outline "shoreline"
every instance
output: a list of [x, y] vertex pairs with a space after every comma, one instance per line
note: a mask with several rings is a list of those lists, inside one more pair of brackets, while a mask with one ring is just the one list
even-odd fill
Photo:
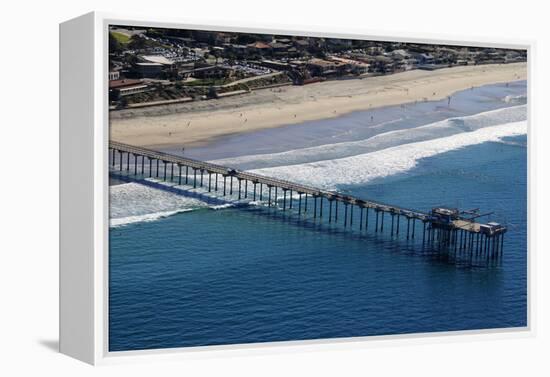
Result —
[[123, 110], [110, 114], [110, 139], [134, 145], [163, 149], [170, 148], [203, 146], [222, 137], [265, 129], [299, 124], [308, 121], [332, 118], [353, 112], [417, 102], [441, 100], [459, 91], [478, 86], [523, 80], [527, 79], [527, 70], [525, 62], [500, 65], [463, 66], [430, 71], [414, 70], [391, 75], [360, 79], [328, 81], [304, 86], [296, 86], [258, 91], [243, 96], [166, 106], [155, 109]]

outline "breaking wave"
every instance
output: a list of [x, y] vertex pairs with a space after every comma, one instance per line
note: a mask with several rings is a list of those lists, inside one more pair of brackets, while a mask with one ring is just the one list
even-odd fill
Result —
[[[261, 155], [251, 155], [228, 159], [216, 160], [215, 163], [252, 171], [259, 174], [294, 181], [321, 188], [333, 190], [342, 185], [357, 184], [366, 184], [374, 180], [406, 172], [414, 168], [421, 159], [464, 147], [487, 142], [516, 143], [516, 141], [508, 141], [507, 137], [527, 134], [527, 109], [525, 104], [486, 112], [470, 116], [452, 118], [410, 129], [396, 130], [379, 134], [364, 140], [329, 144], [277, 153]], [[117, 227], [139, 222], [153, 221], [180, 213], [201, 209], [219, 210], [236, 205], [237, 201], [225, 203], [219, 201], [207, 203], [204, 198], [184, 196], [173, 190], [164, 190], [135, 182], [131, 182], [110, 187], [110, 227]], [[247, 202], [248, 205], [264, 205], [260, 202]]]
[[179, 213], [207, 207], [206, 203], [197, 199], [182, 196], [175, 193], [149, 187], [136, 182], [131, 182], [110, 187], [110, 226], [115, 227], [138, 222], [152, 221]]
[[525, 95], [519, 95], [511, 96], [513, 95], [508, 95], [503, 98], [503, 100], [505, 103], [514, 104], [525, 104], [527, 101], [527, 95], [523, 94]]
[[468, 146], [493, 141], [499, 141], [504, 137], [514, 136], [526, 134], [527, 130], [527, 121], [521, 121], [482, 128], [469, 132], [465, 132], [442, 138], [413, 143], [405, 144], [373, 152], [344, 158], [307, 163], [288, 166], [283, 166], [254, 170], [255, 173], [280, 178], [327, 189], [336, 189], [338, 185], [365, 184], [377, 179], [405, 172], [414, 168], [421, 159]]
[[281, 166], [296, 165], [319, 161], [326, 161], [373, 152], [401, 145], [428, 140], [433, 140], [437, 143], [436, 139], [493, 126], [501, 124], [523, 121], [527, 119], [527, 110], [526, 105], [516, 106], [489, 111], [469, 116], [451, 118], [411, 129], [396, 130], [387, 132], [362, 140], [329, 144], [271, 154], [247, 155], [234, 158], [223, 159], [212, 161], [217, 164], [234, 167], [242, 170], [259, 169]]

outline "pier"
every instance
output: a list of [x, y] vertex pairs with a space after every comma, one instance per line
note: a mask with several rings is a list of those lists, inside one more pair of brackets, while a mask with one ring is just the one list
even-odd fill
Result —
[[174, 183], [180, 186], [191, 185], [195, 189], [201, 188], [207, 193], [223, 197], [236, 197], [237, 200], [258, 201], [264, 202], [269, 207], [276, 207], [284, 211], [294, 211], [300, 216], [308, 214], [315, 221], [337, 224], [346, 229], [387, 234], [394, 239], [421, 240], [423, 245], [453, 253], [491, 257], [502, 255], [507, 227], [495, 222], [482, 223], [476, 220], [489, 214], [481, 214], [478, 209], [463, 211], [453, 208], [435, 207], [429, 212], [423, 212], [334, 192], [280, 179], [265, 176], [197, 160], [174, 155], [113, 141], [109, 142], [109, 158], [110, 168], [113, 172], [118, 171]]

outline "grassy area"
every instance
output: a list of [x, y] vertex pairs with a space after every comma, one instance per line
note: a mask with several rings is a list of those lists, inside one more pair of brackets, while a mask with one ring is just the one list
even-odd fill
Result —
[[222, 85], [230, 82], [233, 81], [229, 79], [225, 79], [221, 78], [223, 79], [199, 79], [191, 81], [185, 82], [184, 81], [183, 85], [188, 86], [209, 86]]
[[129, 43], [130, 39], [130, 37], [125, 34], [118, 32], [111, 32], [111, 33], [116, 40], [120, 43], [122, 44], [126, 44]]

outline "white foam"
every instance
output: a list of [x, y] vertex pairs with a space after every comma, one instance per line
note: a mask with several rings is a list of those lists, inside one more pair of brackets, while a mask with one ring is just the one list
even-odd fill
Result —
[[521, 103], [525, 103], [527, 100], [527, 95], [523, 94], [524, 95], [518, 95], [512, 96], [514, 95], [508, 95], [504, 97], [503, 101], [507, 103], [516, 103], [514, 104]]
[[[410, 129], [389, 131], [364, 140], [323, 145], [267, 155], [253, 155], [215, 161], [220, 164], [231, 166], [241, 163], [252, 163], [261, 161], [270, 167], [251, 170], [258, 174], [285, 179], [327, 189], [336, 189], [337, 185], [367, 183], [373, 180], [408, 171], [414, 168], [420, 159], [464, 147], [489, 141], [501, 141], [502, 137], [526, 134], [526, 106], [522, 105], [487, 112], [471, 116], [449, 119]], [[135, 182], [110, 186], [110, 227], [116, 227], [139, 222], [153, 221], [180, 213], [202, 208], [223, 209], [236, 205], [233, 203], [210, 205], [198, 199], [186, 197], [173, 192], [154, 188]], [[248, 204], [263, 206], [265, 202], [249, 200]]]
[[110, 226], [114, 227], [142, 221], [151, 221], [179, 213], [207, 207], [206, 203], [194, 198], [190, 198], [170, 192], [149, 187], [139, 183], [131, 182], [110, 187]]
[[109, 223], [111, 227], [115, 228], [121, 226], [139, 222], [148, 222], [157, 220], [161, 218], [169, 217], [178, 213], [192, 211], [192, 209], [182, 209], [178, 210], [161, 212], [156, 212], [148, 214], [130, 216], [119, 218], [111, 218]]
[[339, 159], [313, 162], [288, 166], [283, 166], [253, 170], [254, 173], [302, 183], [326, 189], [335, 189], [337, 185], [367, 183], [373, 180], [408, 171], [414, 168], [420, 159], [430, 157], [438, 154], [476, 144], [492, 141], [499, 141], [503, 137], [527, 134], [527, 121], [516, 122], [481, 128], [474, 131], [465, 132], [433, 140], [405, 144], [377, 151]]
[[216, 205], [209, 207], [212, 209], [216, 210], [228, 208], [236, 206], [235, 205], [231, 203], [225, 203], [227, 204]]
[[526, 105], [520, 105], [485, 112], [469, 116], [451, 118], [414, 128], [395, 130], [379, 134], [363, 140], [328, 144], [271, 154], [249, 155], [213, 161], [214, 163], [225, 166], [238, 167], [242, 169], [258, 169], [307, 163], [318, 161], [325, 161], [372, 152], [404, 144], [440, 138], [464, 132], [474, 131], [481, 128], [526, 120], [527, 114]]

